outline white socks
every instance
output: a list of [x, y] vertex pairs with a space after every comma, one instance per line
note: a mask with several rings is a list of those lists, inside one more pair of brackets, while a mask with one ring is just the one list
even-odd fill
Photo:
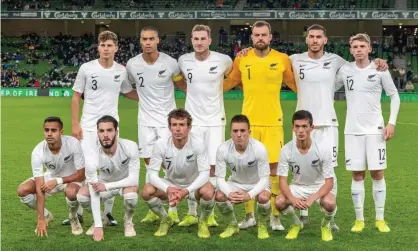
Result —
[[360, 181], [358, 181], [352, 180], [351, 191], [353, 204], [355, 210], [356, 220], [364, 221], [364, 203], [365, 195], [364, 180]]
[[373, 180], [373, 196], [375, 204], [376, 216], [376, 220], [384, 220], [384, 209], [386, 197], [386, 184], [384, 178], [380, 180]]
[[130, 193], [123, 194], [124, 199], [125, 213], [125, 222], [129, 222], [132, 223], [132, 219], [134, 212], [135, 209], [137, 205], [138, 198], [138, 194], [134, 192], [128, 192]]

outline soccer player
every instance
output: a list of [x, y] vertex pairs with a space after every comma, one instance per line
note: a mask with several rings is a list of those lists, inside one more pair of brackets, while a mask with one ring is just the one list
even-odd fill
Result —
[[[213, 186], [217, 189], [215, 176], [216, 154], [218, 148], [225, 140], [225, 126], [226, 122], [223, 95], [223, 83], [224, 77], [232, 70], [232, 59], [228, 56], [214, 51], [210, 51], [209, 47], [211, 43], [211, 30], [209, 26], [198, 24], [193, 27], [191, 42], [195, 51], [184, 55], [179, 58], [179, 65], [184, 76], [187, 82], [187, 93], [186, 97], [185, 108], [191, 115], [193, 119], [192, 132], [199, 135], [204, 139], [208, 152], [208, 160], [211, 167], [210, 174], [210, 180]], [[197, 223], [196, 208], [194, 201], [189, 201], [189, 213], [178, 226], [189, 226]], [[218, 226], [215, 216], [212, 212], [208, 222], [209, 226]]]
[[[336, 213], [336, 197], [333, 185], [334, 171], [331, 152], [325, 147], [318, 144], [310, 135], [313, 129], [313, 118], [311, 113], [304, 110], [300, 110], [295, 113], [292, 118], [293, 130], [297, 137], [284, 146], [281, 152], [278, 172], [281, 194], [277, 197], [276, 206], [281, 213], [291, 215], [293, 219], [293, 224], [285, 239], [296, 239], [299, 233], [303, 228], [303, 224], [295, 213], [295, 209], [303, 210], [308, 208], [315, 202], [319, 203], [324, 216], [321, 225], [322, 240], [330, 242], [333, 238], [330, 223], [331, 217]], [[290, 168], [293, 177], [292, 184], [288, 185], [287, 181]]]
[[[387, 166], [387, 161], [386, 142], [394, 136], [395, 126], [400, 105], [400, 98], [389, 71], [382, 72], [376, 71], [376, 64], [370, 61], [368, 56], [372, 49], [369, 35], [360, 33], [350, 38], [350, 51], [356, 61], [342, 67], [337, 75], [336, 88], [337, 89], [344, 85], [347, 102], [347, 109], [345, 129], [345, 157], [346, 169], [352, 172], [352, 182], [351, 189], [356, 218], [354, 225], [351, 230], [353, 232], [360, 232], [365, 228], [363, 211], [365, 194], [364, 181], [365, 177], [366, 163], [370, 172], [373, 183], [373, 196], [375, 204], [376, 216], [376, 221], [375, 225], [380, 232], [389, 232], [390, 229], [384, 219], [384, 209], [386, 197], [386, 185], [384, 177], [384, 170]], [[390, 111], [390, 115], [388, 123], [385, 128], [380, 102], [382, 90], [391, 98]]]
[[[334, 106], [334, 85], [337, 72], [347, 62], [342, 58], [336, 54], [324, 52], [324, 47], [328, 40], [325, 29], [322, 25], [314, 24], [307, 29], [306, 43], [309, 51], [299, 54], [294, 54], [290, 56], [298, 90], [298, 94], [296, 111], [301, 110], [306, 110], [312, 113], [314, 128], [311, 134], [312, 138], [320, 145], [324, 144], [332, 152], [334, 168], [338, 166], [337, 158], [338, 156], [338, 122]], [[301, 218], [305, 227], [309, 224], [308, 210], [301, 210]], [[375, 61], [383, 71], [387, 70], [387, 65], [385, 61], [381, 59], [376, 59]], [[335, 222], [333, 217], [331, 220], [331, 227], [333, 231], [338, 231], [339, 229]], [[337, 180], [334, 176], [334, 185], [337, 189]]]
[[[158, 51], [157, 47], [160, 42], [157, 29], [148, 25], [141, 30], [140, 38], [140, 42], [143, 52], [129, 60], [126, 67], [129, 81], [137, 86], [135, 87], [139, 97], [138, 118], [138, 142], [140, 153], [140, 157], [144, 159], [146, 167], [148, 167], [153, 148], [157, 140], [169, 134], [167, 126], [166, 118], [169, 112], [176, 108], [174, 93], [174, 83], [181, 90], [186, 91], [186, 84], [175, 59], [164, 53]], [[158, 220], [158, 216], [154, 214], [150, 210], [146, 216], [141, 222], [146, 222], [150, 223]], [[169, 211], [171, 217], [176, 223], [180, 222], [176, 211]], [[146, 183], [149, 183], [148, 176], [146, 176]], [[170, 208], [170, 210], [175, 210], [175, 208]]]
[[85, 234], [92, 235], [95, 241], [100, 241], [104, 239], [103, 227], [100, 208], [100, 204], [101, 200], [106, 200], [117, 195], [123, 196], [125, 209], [124, 224], [124, 236], [133, 238], [136, 234], [132, 220], [138, 199], [138, 193], [139, 173], [140, 169], [138, 145], [132, 141], [118, 137], [118, 121], [112, 116], [106, 115], [97, 120], [97, 132], [100, 144], [93, 150], [93, 154], [86, 157], [86, 178], [87, 184], [80, 189], [76, 197], [84, 209], [91, 208], [94, 220], [93, 226]]
[[[93, 150], [98, 144], [96, 128], [96, 123], [98, 119], [107, 114], [112, 116], [119, 121], [118, 110], [119, 93], [123, 93], [125, 97], [138, 101], [137, 93], [127, 81], [127, 77], [126, 70], [124, 66], [114, 61], [115, 54], [118, 50], [118, 39], [116, 34], [110, 31], [102, 31], [98, 37], [98, 45], [99, 59], [93, 60], [82, 65], [79, 70], [73, 87], [74, 93], [72, 99], [71, 109], [72, 115], [72, 135], [81, 141], [81, 145], [85, 156], [91, 155]], [[114, 197], [105, 202], [105, 206], [104, 210], [106, 218], [105, 219], [108, 225], [116, 225], [117, 223], [111, 213], [113, 207]], [[79, 107], [82, 93], [84, 96], [84, 101], [83, 112], [81, 118], [81, 122], [79, 122]]]
[[[292, 90], [296, 92], [296, 85], [290, 61], [287, 55], [270, 48], [270, 44], [272, 37], [270, 24], [264, 21], [258, 21], [253, 24], [251, 37], [255, 48], [243, 57], [235, 57], [233, 69], [224, 82], [224, 92], [241, 83], [242, 83], [244, 95], [242, 113], [248, 117], [252, 124], [251, 131], [254, 138], [262, 142], [266, 147], [268, 152], [270, 169], [270, 177], [272, 196], [272, 214], [270, 220], [270, 224], [273, 230], [285, 230], [280, 222], [279, 213], [274, 206], [275, 197], [279, 194], [279, 189], [277, 171], [277, 167], [280, 150], [284, 142], [283, 127], [283, 116], [280, 101], [280, 91], [283, 82], [287, 84]], [[256, 225], [254, 214], [254, 201], [245, 204], [247, 214], [245, 220], [238, 226], [243, 229]]]
[[[206, 145], [200, 137], [191, 133], [192, 118], [186, 110], [182, 109], [175, 109], [168, 114], [168, 125], [171, 135], [160, 139], [156, 142], [148, 169], [150, 182], [144, 186], [142, 193], [143, 198], [153, 212], [158, 215], [161, 221], [155, 236], [165, 236], [174, 223], [170, 216], [168, 216], [162, 204], [166, 200], [170, 201], [170, 206], [176, 206], [185, 198], [200, 202], [201, 212], [198, 229], [198, 236], [201, 238], [210, 238], [210, 233], [208, 227], [208, 218], [214, 207], [214, 188], [209, 181], [209, 172], [210, 168], [208, 163]], [[160, 178], [159, 173], [162, 164], [165, 172], [165, 178]]]
[[[48, 224], [53, 218], [52, 213], [45, 208], [45, 200], [46, 196], [51, 196], [59, 192], [65, 193], [66, 201], [69, 206], [69, 218], [73, 235], [81, 235], [83, 231], [77, 216], [78, 203], [77, 198], [77, 193], [85, 179], [85, 170], [84, 166], [85, 162], [80, 143], [77, 139], [70, 136], [63, 136], [63, 124], [60, 118], [56, 117], [49, 117], [44, 120], [43, 130], [45, 139], [34, 148], [31, 159], [33, 177], [20, 184], [18, 188], [17, 193], [22, 203], [38, 212], [38, 220], [36, 232], [38, 236], [47, 236], [48, 232], [47, 228]], [[46, 172], [43, 171], [45, 166]]]
[[[249, 201], [251, 199], [256, 199], [259, 213], [258, 228], [258, 239], [264, 239], [269, 237], [266, 225], [271, 209], [270, 201], [271, 193], [269, 189], [269, 177], [270, 171], [267, 151], [264, 145], [259, 141], [250, 136], [250, 123], [248, 119], [245, 115], [235, 115], [231, 121], [231, 139], [223, 143], [219, 148], [217, 152], [216, 177], [219, 188], [216, 194], [216, 201], [220, 211], [231, 221], [224, 232], [220, 234], [220, 238], [227, 238], [239, 232], [239, 228], [234, 213], [232, 204], [237, 204]], [[227, 166], [230, 169], [231, 175], [226, 183], [225, 179]]]

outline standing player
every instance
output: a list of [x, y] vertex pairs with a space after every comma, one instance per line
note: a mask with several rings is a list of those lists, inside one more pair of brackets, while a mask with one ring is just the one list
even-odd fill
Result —
[[[294, 209], [304, 210], [310, 207], [315, 202], [319, 203], [322, 211], [325, 215], [321, 223], [321, 228], [322, 240], [330, 242], [333, 238], [330, 225], [331, 218], [335, 213], [337, 208], [336, 203], [335, 187], [333, 187], [334, 171], [331, 153], [327, 148], [317, 144], [315, 140], [311, 139], [311, 133], [313, 129], [313, 119], [311, 113], [304, 110], [300, 110], [295, 113], [292, 118], [293, 130], [296, 135], [295, 139], [285, 145], [281, 151], [278, 174], [280, 178], [280, 186], [281, 194], [277, 197], [276, 206], [282, 213], [291, 215], [293, 219], [293, 224], [285, 239], [296, 239], [299, 233], [303, 228], [303, 224], [296, 215]], [[292, 184], [287, 184], [289, 168], [293, 175]]]
[[[43, 130], [45, 139], [36, 146], [32, 153], [32, 158], [31, 158], [33, 177], [20, 184], [18, 188], [17, 193], [22, 203], [38, 212], [38, 222], [36, 232], [38, 236], [48, 236], [47, 225], [53, 218], [52, 213], [45, 208], [45, 196], [51, 196], [58, 192], [64, 192], [66, 197], [66, 201], [70, 208], [69, 213], [69, 219], [73, 234], [78, 235], [84, 232], [77, 216], [78, 203], [77, 198], [77, 193], [81, 186], [81, 182], [85, 180], [84, 156], [79, 141], [71, 136], [63, 136], [63, 124], [60, 118], [56, 117], [49, 117], [44, 120]], [[44, 173], [44, 167], [48, 170]]]
[[[133, 84], [136, 84], [136, 90], [139, 96], [138, 121], [138, 141], [140, 153], [140, 157], [144, 159], [146, 167], [148, 167], [153, 148], [156, 141], [169, 133], [167, 126], [166, 118], [169, 112], [176, 108], [173, 81], [181, 90], [186, 91], [186, 85], [176, 60], [165, 53], [159, 52], [157, 47], [159, 43], [158, 30], [153, 27], [147, 26], [141, 30], [140, 41], [143, 53], [140, 54], [129, 60], [126, 67], [129, 81]], [[141, 222], [153, 222], [159, 219], [150, 209], [147, 215]], [[176, 211], [170, 211], [169, 213], [173, 220], [178, 224], [179, 220]], [[145, 183], [149, 182], [147, 175]]]
[[[336, 54], [324, 52], [324, 46], [327, 42], [326, 30], [322, 25], [314, 24], [307, 29], [307, 34], [306, 41], [308, 48], [307, 52], [300, 54], [294, 54], [290, 56], [298, 90], [298, 98], [296, 111], [301, 110], [306, 110], [312, 113], [314, 127], [311, 136], [318, 144], [323, 145], [332, 152], [334, 168], [338, 166], [337, 160], [338, 154], [338, 122], [334, 106], [334, 84], [336, 75], [339, 69], [348, 62]], [[306, 226], [309, 222], [308, 214], [308, 210], [301, 210], [301, 219]], [[387, 70], [387, 65], [385, 61], [381, 59], [376, 59], [375, 62], [379, 65], [382, 70]], [[331, 220], [331, 227], [333, 231], [338, 231], [339, 227], [335, 224], [334, 217]], [[337, 180], [334, 176], [334, 185], [337, 189]]]
[[[238, 226], [233, 209], [232, 203], [237, 204], [249, 201], [251, 199], [256, 199], [259, 213], [258, 228], [258, 239], [264, 239], [269, 237], [266, 225], [271, 208], [270, 201], [271, 194], [269, 190], [269, 177], [270, 171], [268, 161], [268, 154], [266, 148], [260, 141], [253, 139], [250, 135], [250, 123], [248, 119], [245, 115], [235, 115], [231, 121], [231, 139], [223, 143], [218, 149], [217, 154], [216, 176], [219, 189], [216, 194], [216, 200], [221, 212], [231, 220], [226, 230], [220, 234], [220, 238], [227, 238], [239, 232]], [[225, 180], [227, 166], [231, 171], [231, 175], [227, 183]]]
[[[275, 197], [279, 194], [279, 180], [276, 174], [279, 155], [284, 140], [283, 129], [283, 116], [280, 101], [280, 91], [283, 82], [287, 84], [292, 90], [296, 92], [296, 85], [289, 58], [287, 55], [270, 48], [270, 42], [272, 37], [270, 24], [264, 21], [258, 21], [253, 24], [251, 36], [255, 49], [248, 52], [245, 57], [235, 57], [233, 69], [224, 84], [224, 91], [228, 90], [242, 82], [244, 94], [244, 99], [242, 113], [248, 117], [252, 124], [251, 131], [254, 138], [262, 142], [266, 147], [268, 152], [270, 167], [270, 177], [272, 196], [272, 212], [270, 223], [273, 230], [285, 230], [281, 224], [278, 211], [274, 206]], [[245, 204], [247, 214], [246, 219], [240, 224], [240, 228], [243, 229], [256, 225], [254, 214], [254, 201]]]
[[[103, 228], [100, 209], [100, 201], [115, 197], [117, 195], [123, 196], [125, 208], [124, 225], [125, 228], [124, 233], [126, 237], [131, 237], [136, 235], [132, 220], [134, 211], [137, 205], [138, 195], [139, 172], [140, 168], [138, 147], [136, 143], [127, 139], [118, 138], [118, 121], [112, 116], [105, 115], [97, 121], [97, 132], [100, 144], [93, 151], [92, 155], [86, 157], [86, 180], [88, 184], [82, 187], [77, 194], [77, 199], [84, 208], [89, 208], [91, 203], [91, 208], [94, 220], [94, 224], [85, 234], [92, 235], [95, 241], [100, 241], [104, 239]], [[99, 176], [96, 175], [99, 170]]]
[[[211, 28], [205, 25], [195, 25], [192, 30], [192, 41], [194, 52], [183, 55], [179, 59], [179, 65], [187, 82], [187, 92], [185, 108], [191, 115], [193, 119], [193, 123], [192, 132], [201, 136], [206, 144], [208, 152], [208, 159], [211, 166], [210, 177], [211, 184], [216, 188], [215, 168], [216, 162], [216, 152], [218, 148], [225, 140], [225, 126], [226, 122], [223, 95], [223, 83], [224, 77], [232, 70], [232, 60], [228, 55], [208, 50], [211, 43]], [[189, 213], [178, 226], [189, 226], [197, 223], [195, 202], [189, 201]], [[218, 226], [213, 212], [208, 221], [210, 226]]]
[[[116, 34], [110, 31], [102, 31], [98, 37], [98, 45], [99, 59], [93, 60], [82, 65], [79, 70], [73, 87], [74, 93], [72, 99], [71, 109], [72, 115], [72, 135], [80, 140], [84, 155], [87, 156], [92, 154], [91, 150], [96, 149], [98, 142], [96, 128], [96, 123], [98, 119], [107, 114], [111, 115], [119, 121], [118, 110], [118, 106], [119, 94], [122, 93], [126, 97], [131, 99], [138, 100], [137, 93], [127, 81], [126, 70], [124, 66], [114, 61], [115, 54], [118, 50], [118, 39]], [[105, 201], [105, 219], [109, 225], [115, 225], [118, 223], [111, 214], [114, 198]], [[81, 122], [79, 122], [79, 105], [82, 93], [84, 96], [84, 104]]]
[[[364, 228], [364, 219], [363, 212], [365, 193], [364, 184], [366, 165], [370, 171], [373, 182], [373, 196], [375, 204], [376, 216], [376, 226], [380, 232], [389, 232], [390, 229], [384, 219], [384, 209], [386, 197], [386, 185], [384, 177], [384, 170], [387, 166], [386, 141], [390, 140], [394, 135], [395, 125], [400, 105], [400, 98], [389, 71], [381, 72], [377, 71], [375, 63], [370, 62], [368, 54], [372, 51], [369, 35], [360, 33], [350, 38], [350, 51], [356, 61], [345, 65], [340, 70], [337, 76], [336, 87], [338, 90], [344, 84], [347, 102], [347, 111], [345, 129], [345, 146], [346, 166], [347, 170], [352, 171], [352, 183], [351, 187], [353, 204], [355, 209], [356, 220], [351, 230], [353, 232], [361, 232]], [[382, 90], [389, 96], [391, 100], [389, 122], [385, 128], [380, 102]]]
[[[174, 223], [170, 216], [168, 216], [162, 204], [162, 200], [169, 200], [171, 206], [176, 206], [186, 197], [191, 200], [199, 201], [201, 206], [201, 213], [198, 230], [198, 236], [201, 238], [210, 238], [210, 233], [208, 227], [208, 218], [214, 207], [214, 189], [212, 185], [209, 181], [209, 167], [206, 146], [201, 138], [191, 133], [192, 117], [185, 109], [175, 109], [168, 114], [168, 124], [171, 135], [160, 139], [156, 142], [148, 170], [150, 182], [143, 187], [142, 196], [152, 211], [159, 216], [161, 220], [160, 226], [154, 236], [165, 236]], [[164, 179], [159, 177], [159, 172], [162, 165], [166, 174]]]

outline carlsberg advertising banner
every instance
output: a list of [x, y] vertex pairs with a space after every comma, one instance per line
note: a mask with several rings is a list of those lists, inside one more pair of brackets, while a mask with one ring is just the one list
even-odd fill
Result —
[[1, 11], [1, 19], [52, 19], [63, 20], [86, 19], [117, 19], [130, 20], [153, 19], [164, 19], [168, 20], [181, 19], [188, 19], [192, 20], [199, 19], [265, 19], [288, 20], [322, 19], [343, 20], [418, 20], [418, 11], [390, 11], [386, 10], [378, 11], [369, 10], [371, 11], [331, 10], [303, 10], [257, 11], [191, 11], [187, 10], [181, 11], [125, 11], [29, 11], [25, 12], [13, 11]]

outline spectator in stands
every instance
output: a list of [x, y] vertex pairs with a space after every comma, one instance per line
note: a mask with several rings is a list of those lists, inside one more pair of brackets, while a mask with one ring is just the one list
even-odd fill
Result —
[[405, 90], [408, 92], [414, 92], [414, 86], [411, 81], [407, 81], [407, 83], [405, 87]]

